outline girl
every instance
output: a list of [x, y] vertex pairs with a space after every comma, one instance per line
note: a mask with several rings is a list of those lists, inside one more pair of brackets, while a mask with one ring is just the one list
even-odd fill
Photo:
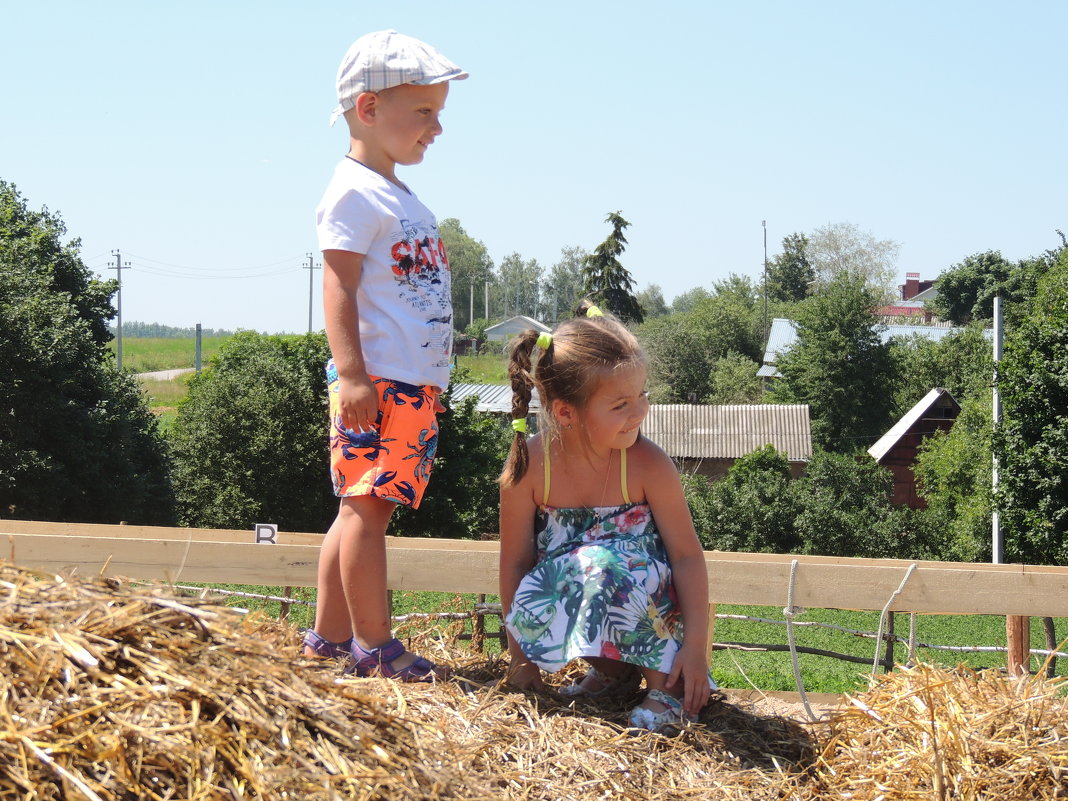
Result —
[[[706, 652], [708, 592], [704, 555], [692, 523], [677, 472], [669, 457], [638, 429], [648, 410], [645, 357], [635, 339], [619, 322], [585, 303], [576, 318], [560, 324], [553, 335], [524, 332], [513, 344], [509, 368], [513, 393], [512, 416], [516, 434], [500, 480], [500, 594], [508, 631], [512, 682], [520, 687], [545, 687], [539, 670], [556, 671], [575, 658], [584, 657], [591, 667], [581, 681], [563, 690], [565, 695], [590, 697], [634, 692], [643, 675], [649, 692], [630, 714], [631, 726], [659, 731], [684, 719], [693, 721], [709, 697], [711, 682]], [[526, 439], [526, 420], [533, 386], [540, 392], [542, 428], [538, 435]], [[541, 351], [533, 376], [531, 364], [535, 346]]]

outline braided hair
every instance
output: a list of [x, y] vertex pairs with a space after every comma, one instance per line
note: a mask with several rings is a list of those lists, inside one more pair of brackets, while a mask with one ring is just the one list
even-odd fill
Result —
[[581, 409], [586, 405], [604, 374], [611, 371], [646, 365], [646, 357], [635, 337], [613, 316], [603, 313], [589, 301], [583, 301], [575, 311], [576, 316], [559, 324], [534, 365], [534, 351], [539, 342], [539, 333], [529, 328], [513, 340], [510, 353], [508, 373], [513, 392], [511, 412], [515, 434], [499, 482], [504, 487], [513, 486], [526, 474], [529, 464], [525, 425], [534, 388], [539, 392], [541, 408], [538, 422], [547, 439], [558, 435], [556, 422], [552, 414], [553, 402], [559, 400]]

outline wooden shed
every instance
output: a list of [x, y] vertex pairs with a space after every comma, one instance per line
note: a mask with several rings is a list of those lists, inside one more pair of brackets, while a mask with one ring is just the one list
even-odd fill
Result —
[[949, 430], [960, 413], [960, 406], [946, 389], [934, 388], [910, 410], [867, 451], [880, 464], [890, 469], [894, 478], [893, 503], [919, 509], [926, 508], [926, 502], [917, 491], [914, 468], [918, 451], [923, 441], [936, 432]]

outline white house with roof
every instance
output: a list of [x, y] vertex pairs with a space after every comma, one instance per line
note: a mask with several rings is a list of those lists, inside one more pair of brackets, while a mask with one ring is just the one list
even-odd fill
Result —
[[551, 328], [538, 320], [522, 315], [517, 315], [494, 325], [488, 326], [485, 330], [486, 338], [490, 341], [506, 341], [528, 329], [533, 329], [539, 333], [551, 333]]

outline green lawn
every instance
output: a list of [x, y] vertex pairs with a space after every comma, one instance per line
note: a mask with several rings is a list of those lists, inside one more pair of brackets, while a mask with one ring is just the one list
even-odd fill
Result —
[[[186, 368], [195, 367], [196, 343], [195, 338], [145, 338], [123, 337], [123, 368], [137, 373]], [[206, 366], [211, 358], [217, 353], [229, 337], [204, 337], [201, 342], [202, 350], [202, 364]], [[113, 351], [117, 351], [117, 341], [113, 339], [110, 345]]]
[[506, 385], [510, 382], [507, 373], [507, 358], [502, 355], [489, 353], [470, 356], [460, 356], [456, 358], [458, 366], [467, 370], [471, 376], [470, 383]]
[[[875, 654], [875, 640], [831, 629], [799, 626], [795, 630], [795, 644], [860, 657], [865, 663], [848, 662], [820, 655], [799, 654], [799, 663], [805, 689], [810, 692], [853, 692], [865, 689]], [[713, 676], [721, 686], [731, 688], [757, 688], [764, 691], [797, 690], [789, 652], [716, 650], [713, 657]], [[1005, 646], [1005, 617], [990, 616], [948, 616], [926, 615], [917, 617], [917, 643], [953, 646]], [[787, 633], [784, 625], [725, 619], [716, 620], [715, 642], [719, 643], [787, 644]], [[477, 596], [444, 593], [394, 592], [394, 616], [416, 613], [472, 610]], [[963, 663], [973, 668], [1004, 668], [1005, 653], [944, 651], [919, 647], [917, 654], [920, 661], [951, 666]], [[823, 622], [854, 630], [874, 633], [878, 627], [878, 613], [835, 610], [807, 610], [796, 622]], [[719, 605], [717, 613], [783, 620], [781, 608]], [[280, 603], [233, 597], [227, 603], [277, 616], [280, 611]], [[289, 621], [302, 628], [312, 625], [314, 611], [312, 606], [295, 605], [290, 608]], [[1040, 621], [1031, 619], [1031, 648], [1045, 648]], [[282, 595], [283, 588], [226, 586], [230, 589], [268, 595]], [[908, 638], [909, 615], [896, 614], [896, 635]], [[895, 648], [896, 661], [901, 664], [907, 660], [907, 647], [900, 643]], [[297, 588], [292, 596], [310, 600], [315, 596], [312, 589]], [[499, 630], [499, 618], [488, 616], [486, 629], [489, 635]], [[1059, 637], [1068, 636], [1068, 619], [1055, 620]], [[425, 621], [408, 625], [444, 628], [454, 623]], [[1068, 675], [1068, 659], [1058, 663], [1057, 675]], [[497, 652], [497, 640], [487, 640], [488, 651]], [[1043, 660], [1032, 656], [1032, 669], [1037, 671]]]
[[[145, 338], [123, 338], [123, 367], [136, 373], [193, 367], [195, 356], [195, 339]], [[164, 428], [168, 427], [175, 417], [179, 401], [186, 396], [191, 373], [172, 380], [162, 381], [143, 379], [142, 384], [149, 399], [149, 408], [159, 417]], [[507, 366], [503, 355], [481, 354], [457, 357], [458, 366], [467, 369], [471, 383], [508, 384]], [[206, 367], [225, 342], [228, 337], [214, 337], [202, 339], [202, 365]], [[117, 346], [113, 340], [112, 349]]]

